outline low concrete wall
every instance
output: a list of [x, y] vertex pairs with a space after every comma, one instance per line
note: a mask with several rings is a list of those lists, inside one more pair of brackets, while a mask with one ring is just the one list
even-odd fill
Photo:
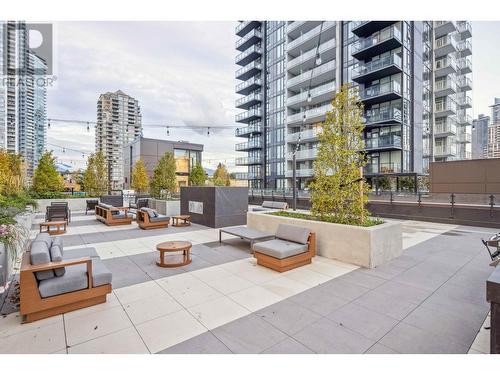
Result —
[[70, 210], [75, 211], [85, 211], [86, 205], [86, 199], [97, 199], [95, 198], [72, 198], [70, 199], [37, 199], [38, 204], [37, 211], [38, 212], [46, 213], [46, 206], [50, 206], [51, 202], [63, 201], [68, 203]]
[[152, 199], [150, 200], [151, 208], [155, 209], [159, 213], [163, 215], [170, 215], [168, 216], [180, 215], [180, 200], [168, 200], [170, 201], [164, 200]]
[[317, 253], [322, 256], [367, 268], [373, 268], [386, 263], [402, 254], [402, 227], [399, 222], [387, 221], [382, 224], [371, 227], [362, 227], [283, 217], [254, 212], [247, 212], [247, 227], [254, 229], [275, 233], [280, 223], [297, 225], [305, 227], [316, 233], [317, 241]]

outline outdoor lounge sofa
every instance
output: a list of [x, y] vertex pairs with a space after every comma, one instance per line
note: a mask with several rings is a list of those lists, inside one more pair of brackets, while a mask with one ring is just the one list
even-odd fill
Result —
[[310, 263], [316, 252], [316, 240], [315, 233], [304, 227], [286, 224], [280, 224], [278, 228], [274, 239], [266, 241], [254, 243], [252, 247], [253, 252], [258, 264], [276, 271], [281, 272], [287, 271]]
[[133, 218], [131, 214], [128, 213], [128, 209], [122, 207], [118, 208], [101, 202], [95, 207], [95, 211], [96, 219], [100, 221], [109, 226], [131, 224]]
[[286, 210], [288, 209], [288, 204], [287, 202], [273, 201], [263, 201], [261, 207], [255, 207], [254, 206], [253, 211], [267, 211], [271, 209]]
[[71, 211], [68, 206], [68, 202], [51, 202], [51, 205], [46, 207], [45, 221], [53, 221], [57, 220], [66, 221], [68, 224], [71, 220]]
[[136, 215], [136, 219], [138, 226], [142, 229], [146, 229], [167, 228], [170, 221], [170, 217], [165, 215], [160, 215], [155, 210], [145, 207], [140, 208], [142, 209], [137, 210]]
[[64, 250], [61, 236], [52, 238], [46, 233], [41, 233], [31, 242], [30, 249], [23, 254], [20, 273], [20, 311], [26, 323], [105, 302], [107, 294], [112, 292], [112, 275], [101, 260], [94, 248], [83, 248], [68, 250]]
[[87, 201], [86, 199], [86, 204], [85, 215], [87, 215], [88, 211], [95, 211], [95, 208], [99, 203], [98, 199], [88, 199]]

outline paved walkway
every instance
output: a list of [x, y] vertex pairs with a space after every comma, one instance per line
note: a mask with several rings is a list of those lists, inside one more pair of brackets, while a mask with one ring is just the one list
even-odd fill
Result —
[[[106, 303], [21, 326], [17, 312], [0, 319], [0, 342], [3, 352], [46, 353], [271, 353], [359, 353], [393, 352], [416, 353], [467, 352], [488, 311], [484, 298], [484, 281], [491, 271], [479, 238], [488, 236], [493, 230], [408, 221], [403, 222], [405, 255], [385, 266], [368, 270], [319, 257], [310, 265], [281, 274], [256, 265], [249, 253], [247, 243], [234, 239], [224, 246], [217, 244], [218, 231], [197, 225], [189, 227], [142, 231], [135, 225], [111, 228], [95, 221], [93, 215], [86, 216], [76, 213], [66, 235], [62, 236], [66, 248], [88, 246], [94, 246], [113, 274], [113, 292]], [[156, 243], [173, 239], [185, 239], [193, 242], [193, 263], [178, 269], [163, 269], [153, 265], [158, 255], [153, 249]]]

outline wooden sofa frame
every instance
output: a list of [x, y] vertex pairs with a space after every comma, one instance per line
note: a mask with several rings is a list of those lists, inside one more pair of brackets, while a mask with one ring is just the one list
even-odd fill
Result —
[[151, 222], [150, 219], [149, 214], [140, 210], [136, 210], [136, 221], [138, 225], [141, 229], [147, 230], [149, 229], [168, 228], [169, 222], [170, 221]]
[[[128, 208], [115, 208], [114, 210], [105, 208], [98, 205], [95, 208], [96, 219], [100, 221], [109, 226], [122, 225], [132, 224], [132, 217], [128, 217]], [[111, 212], [117, 210], [124, 211], [126, 216], [125, 218], [114, 218]]]
[[312, 259], [316, 254], [316, 236], [314, 232], [311, 232], [308, 239], [308, 251], [300, 254], [281, 259], [272, 257], [268, 255], [257, 252], [259, 251], [254, 251], [254, 256], [257, 260], [257, 264], [274, 270], [279, 272], [283, 272], [299, 267], [306, 265], [311, 263]]
[[[74, 259], [58, 262], [54, 262], [38, 265], [30, 265], [30, 251], [25, 251], [22, 258], [20, 274], [20, 312], [23, 317], [23, 323], [31, 322], [60, 314], [106, 302], [107, 294], [112, 292], [112, 284], [106, 284], [101, 286], [93, 287], [92, 268], [92, 262], [90, 257]], [[80, 290], [50, 297], [42, 298], [38, 288], [38, 283], [36, 279], [35, 272], [65, 267], [80, 264], [86, 264], [87, 268], [88, 282], [88, 288]]]

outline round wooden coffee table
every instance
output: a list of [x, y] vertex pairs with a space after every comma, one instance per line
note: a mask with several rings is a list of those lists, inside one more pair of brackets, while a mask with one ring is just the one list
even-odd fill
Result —
[[[157, 245], [156, 248], [160, 253], [160, 261], [157, 261], [156, 264], [161, 267], [171, 268], [176, 267], [180, 267], [191, 263], [190, 251], [192, 244], [188, 241], [170, 241], [166, 242], [163, 242]], [[182, 261], [174, 263], [165, 263], [165, 253], [174, 253], [176, 252], [182, 252]]]

